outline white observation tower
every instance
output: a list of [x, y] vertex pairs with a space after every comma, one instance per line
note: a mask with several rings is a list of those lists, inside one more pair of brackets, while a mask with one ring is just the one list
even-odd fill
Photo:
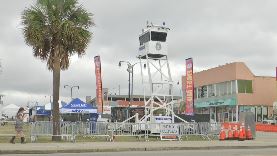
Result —
[[[168, 59], [167, 35], [170, 29], [165, 26], [165, 22], [163, 25], [155, 25], [147, 23], [146, 28], [142, 30], [142, 32], [139, 36], [139, 44], [140, 42], [139, 50], [139, 54], [138, 58], [140, 59], [141, 73], [142, 81], [144, 92], [145, 116], [140, 119], [140, 122], [145, 122], [156, 123], [155, 117], [158, 116], [166, 117], [170, 119], [170, 122], [167, 121], [166, 123], [174, 123], [174, 116], [185, 122], [186, 121], [175, 115], [173, 111], [173, 106], [174, 102], [172, 93], [173, 85]], [[147, 67], [147, 71], [142, 69]]]

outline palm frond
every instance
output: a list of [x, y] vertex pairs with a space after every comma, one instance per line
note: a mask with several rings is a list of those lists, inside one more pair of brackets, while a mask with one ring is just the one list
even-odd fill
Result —
[[[52, 70], [53, 66], [53, 60], [57, 58], [57, 56], [60, 61], [62, 71], [69, 67], [69, 57], [76, 53], [80, 56], [84, 54], [92, 35], [88, 28], [95, 25], [92, 19], [93, 14], [86, 11], [82, 6], [78, 5], [77, 0], [37, 0], [36, 5], [30, 8], [25, 10], [22, 15], [22, 24], [24, 25], [23, 32], [27, 45], [32, 46], [33, 48], [34, 56], [39, 58], [43, 60], [47, 60], [48, 69]], [[55, 48], [59, 46], [59, 49]]]

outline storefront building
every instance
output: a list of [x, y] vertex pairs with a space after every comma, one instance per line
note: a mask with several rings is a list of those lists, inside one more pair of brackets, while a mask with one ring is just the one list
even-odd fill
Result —
[[[255, 76], [245, 64], [241, 62], [236, 62], [228, 64], [206, 70], [200, 72], [194, 73], [194, 109], [195, 113], [202, 114], [210, 114], [210, 121], [223, 122], [234, 122], [238, 121], [239, 116], [240, 112], [253, 112], [255, 115], [257, 123], [270, 118], [273, 114], [273, 103], [276, 97], [275, 78], [267, 76]], [[185, 93], [185, 76], [183, 76], [182, 79], [183, 92]]]

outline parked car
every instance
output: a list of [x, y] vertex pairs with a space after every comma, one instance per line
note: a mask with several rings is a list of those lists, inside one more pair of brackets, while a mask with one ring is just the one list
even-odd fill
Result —
[[276, 125], [277, 123], [277, 121], [275, 120], [263, 120], [262, 124], [263, 122], [263, 124]]

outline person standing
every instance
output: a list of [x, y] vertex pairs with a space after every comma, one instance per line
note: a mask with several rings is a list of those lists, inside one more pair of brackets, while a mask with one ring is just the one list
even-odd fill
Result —
[[10, 141], [10, 143], [15, 144], [15, 139], [16, 137], [20, 137], [21, 139], [21, 143], [24, 144], [25, 142], [25, 137], [23, 131], [23, 123], [24, 125], [23, 121], [26, 116], [25, 112], [24, 114], [25, 109], [22, 107], [20, 107], [16, 115], [16, 121], [15, 126], [16, 136], [13, 136]]

